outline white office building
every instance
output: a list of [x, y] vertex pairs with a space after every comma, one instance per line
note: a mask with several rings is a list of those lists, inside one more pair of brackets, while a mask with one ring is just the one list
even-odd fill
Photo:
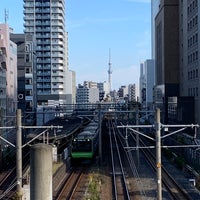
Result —
[[[97, 83], [95, 84], [95, 82], [90, 82], [86, 81], [85, 80], [84, 85], [79, 84], [77, 88], [76, 95], [76, 102], [79, 106], [80, 104], [79, 108], [87, 108], [88, 104], [95, 104], [99, 102], [99, 88], [97, 88], [97, 84]], [[95, 88], [94, 84], [95, 86], [96, 84], [96, 87]]]
[[140, 101], [143, 107], [147, 109], [152, 109], [153, 107], [153, 91], [155, 84], [155, 71], [154, 60], [150, 59], [149, 59], [142, 63], [141, 62], [140, 69]]

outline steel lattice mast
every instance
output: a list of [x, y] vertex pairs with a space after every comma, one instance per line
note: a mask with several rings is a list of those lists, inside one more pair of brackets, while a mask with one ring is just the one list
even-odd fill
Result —
[[109, 65], [108, 73], [108, 77], [109, 91], [109, 95], [111, 91], [111, 76], [112, 72], [111, 67], [111, 53], [109, 48], [109, 61], [108, 65]]

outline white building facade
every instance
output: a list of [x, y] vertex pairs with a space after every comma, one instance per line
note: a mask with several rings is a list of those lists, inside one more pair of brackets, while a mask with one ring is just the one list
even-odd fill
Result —
[[99, 90], [96, 86], [96, 88], [93, 87], [91, 88], [80, 85], [79, 85], [76, 92], [76, 103], [81, 106], [78, 107], [85, 108], [86, 108], [87, 104], [91, 104], [98, 103], [99, 101]]
[[143, 107], [147, 109], [153, 109], [153, 103], [154, 99], [153, 98], [155, 82], [155, 68], [154, 61], [153, 59], [149, 59], [142, 63], [141, 62], [140, 69], [140, 101]]

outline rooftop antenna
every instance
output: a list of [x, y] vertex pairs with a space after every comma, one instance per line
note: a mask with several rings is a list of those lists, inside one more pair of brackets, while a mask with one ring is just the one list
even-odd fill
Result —
[[109, 47], [109, 61], [108, 65], [109, 65], [108, 73], [108, 77], [109, 91], [109, 95], [111, 91], [111, 76], [112, 72], [111, 67], [111, 52]]
[[5, 9], [4, 11], [5, 23], [6, 25], [8, 20], [9, 15], [8, 10]]

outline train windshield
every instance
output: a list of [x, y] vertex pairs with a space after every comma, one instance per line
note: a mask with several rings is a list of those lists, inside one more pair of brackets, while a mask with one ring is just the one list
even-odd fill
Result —
[[72, 147], [72, 151], [74, 152], [77, 151], [80, 152], [78, 151], [90, 152], [92, 149], [91, 141], [73, 141]]

